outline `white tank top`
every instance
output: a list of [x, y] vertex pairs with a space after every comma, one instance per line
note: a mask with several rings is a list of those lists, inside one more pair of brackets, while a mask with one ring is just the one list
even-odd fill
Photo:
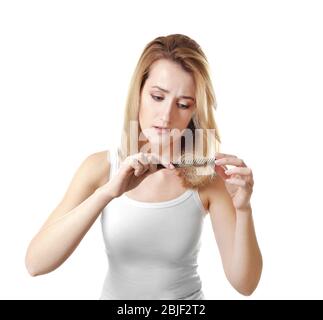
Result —
[[[170, 300], [185, 299], [200, 300], [205, 299], [202, 289], [202, 284], [197, 269], [197, 258], [201, 243], [200, 240], [204, 219], [207, 213], [203, 206], [197, 190], [189, 189], [175, 199], [159, 202], [142, 202], [130, 198], [124, 194], [112, 200], [102, 211], [101, 222], [106, 251], [108, 259], [108, 270], [102, 290], [100, 299], [132, 300]], [[113, 148], [110, 152], [111, 158], [110, 179], [118, 170], [117, 150]]]

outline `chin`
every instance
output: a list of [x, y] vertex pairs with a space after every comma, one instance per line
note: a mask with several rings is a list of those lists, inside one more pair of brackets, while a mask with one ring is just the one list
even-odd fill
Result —
[[170, 142], [168, 138], [167, 137], [163, 138], [161, 138], [157, 136], [158, 137], [151, 137], [149, 138], [149, 142], [151, 145], [162, 146], [160, 145], [169, 146], [170, 144]]

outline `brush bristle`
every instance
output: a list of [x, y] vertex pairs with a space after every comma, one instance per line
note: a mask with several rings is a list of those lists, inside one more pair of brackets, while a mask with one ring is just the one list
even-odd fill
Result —
[[193, 166], [196, 167], [203, 167], [214, 164], [215, 158], [209, 158], [199, 157], [193, 158], [192, 156], [188, 156], [182, 155], [180, 158], [180, 159], [173, 163], [176, 167], [184, 168]]
[[182, 183], [183, 187], [187, 188], [191, 188], [195, 189], [206, 185], [210, 183], [217, 175], [214, 169], [214, 159], [209, 159], [209, 161], [205, 161], [205, 159], [199, 160], [194, 160], [190, 162], [194, 165], [187, 165], [190, 161], [185, 161], [185, 155], [182, 155], [178, 163], [186, 163], [186, 165], [182, 166], [177, 167], [176, 169], [178, 176], [182, 178]]

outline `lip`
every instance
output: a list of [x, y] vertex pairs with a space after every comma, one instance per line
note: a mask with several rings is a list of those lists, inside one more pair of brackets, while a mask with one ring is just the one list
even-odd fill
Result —
[[157, 132], [158, 133], [168, 133], [170, 132], [170, 128], [165, 127], [153, 126], [153, 127]]

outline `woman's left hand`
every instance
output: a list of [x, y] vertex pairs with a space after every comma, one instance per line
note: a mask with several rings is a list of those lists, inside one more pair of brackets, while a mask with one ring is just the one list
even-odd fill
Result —
[[[215, 157], [216, 157], [215, 165], [214, 169], [219, 176], [224, 180], [226, 188], [228, 192], [232, 199], [233, 204], [236, 210], [242, 210], [247, 209], [251, 207], [250, 200], [253, 189], [254, 182], [251, 168], [247, 167], [243, 160], [235, 156], [230, 154], [216, 153]], [[231, 165], [236, 166], [229, 169], [225, 165]]]

